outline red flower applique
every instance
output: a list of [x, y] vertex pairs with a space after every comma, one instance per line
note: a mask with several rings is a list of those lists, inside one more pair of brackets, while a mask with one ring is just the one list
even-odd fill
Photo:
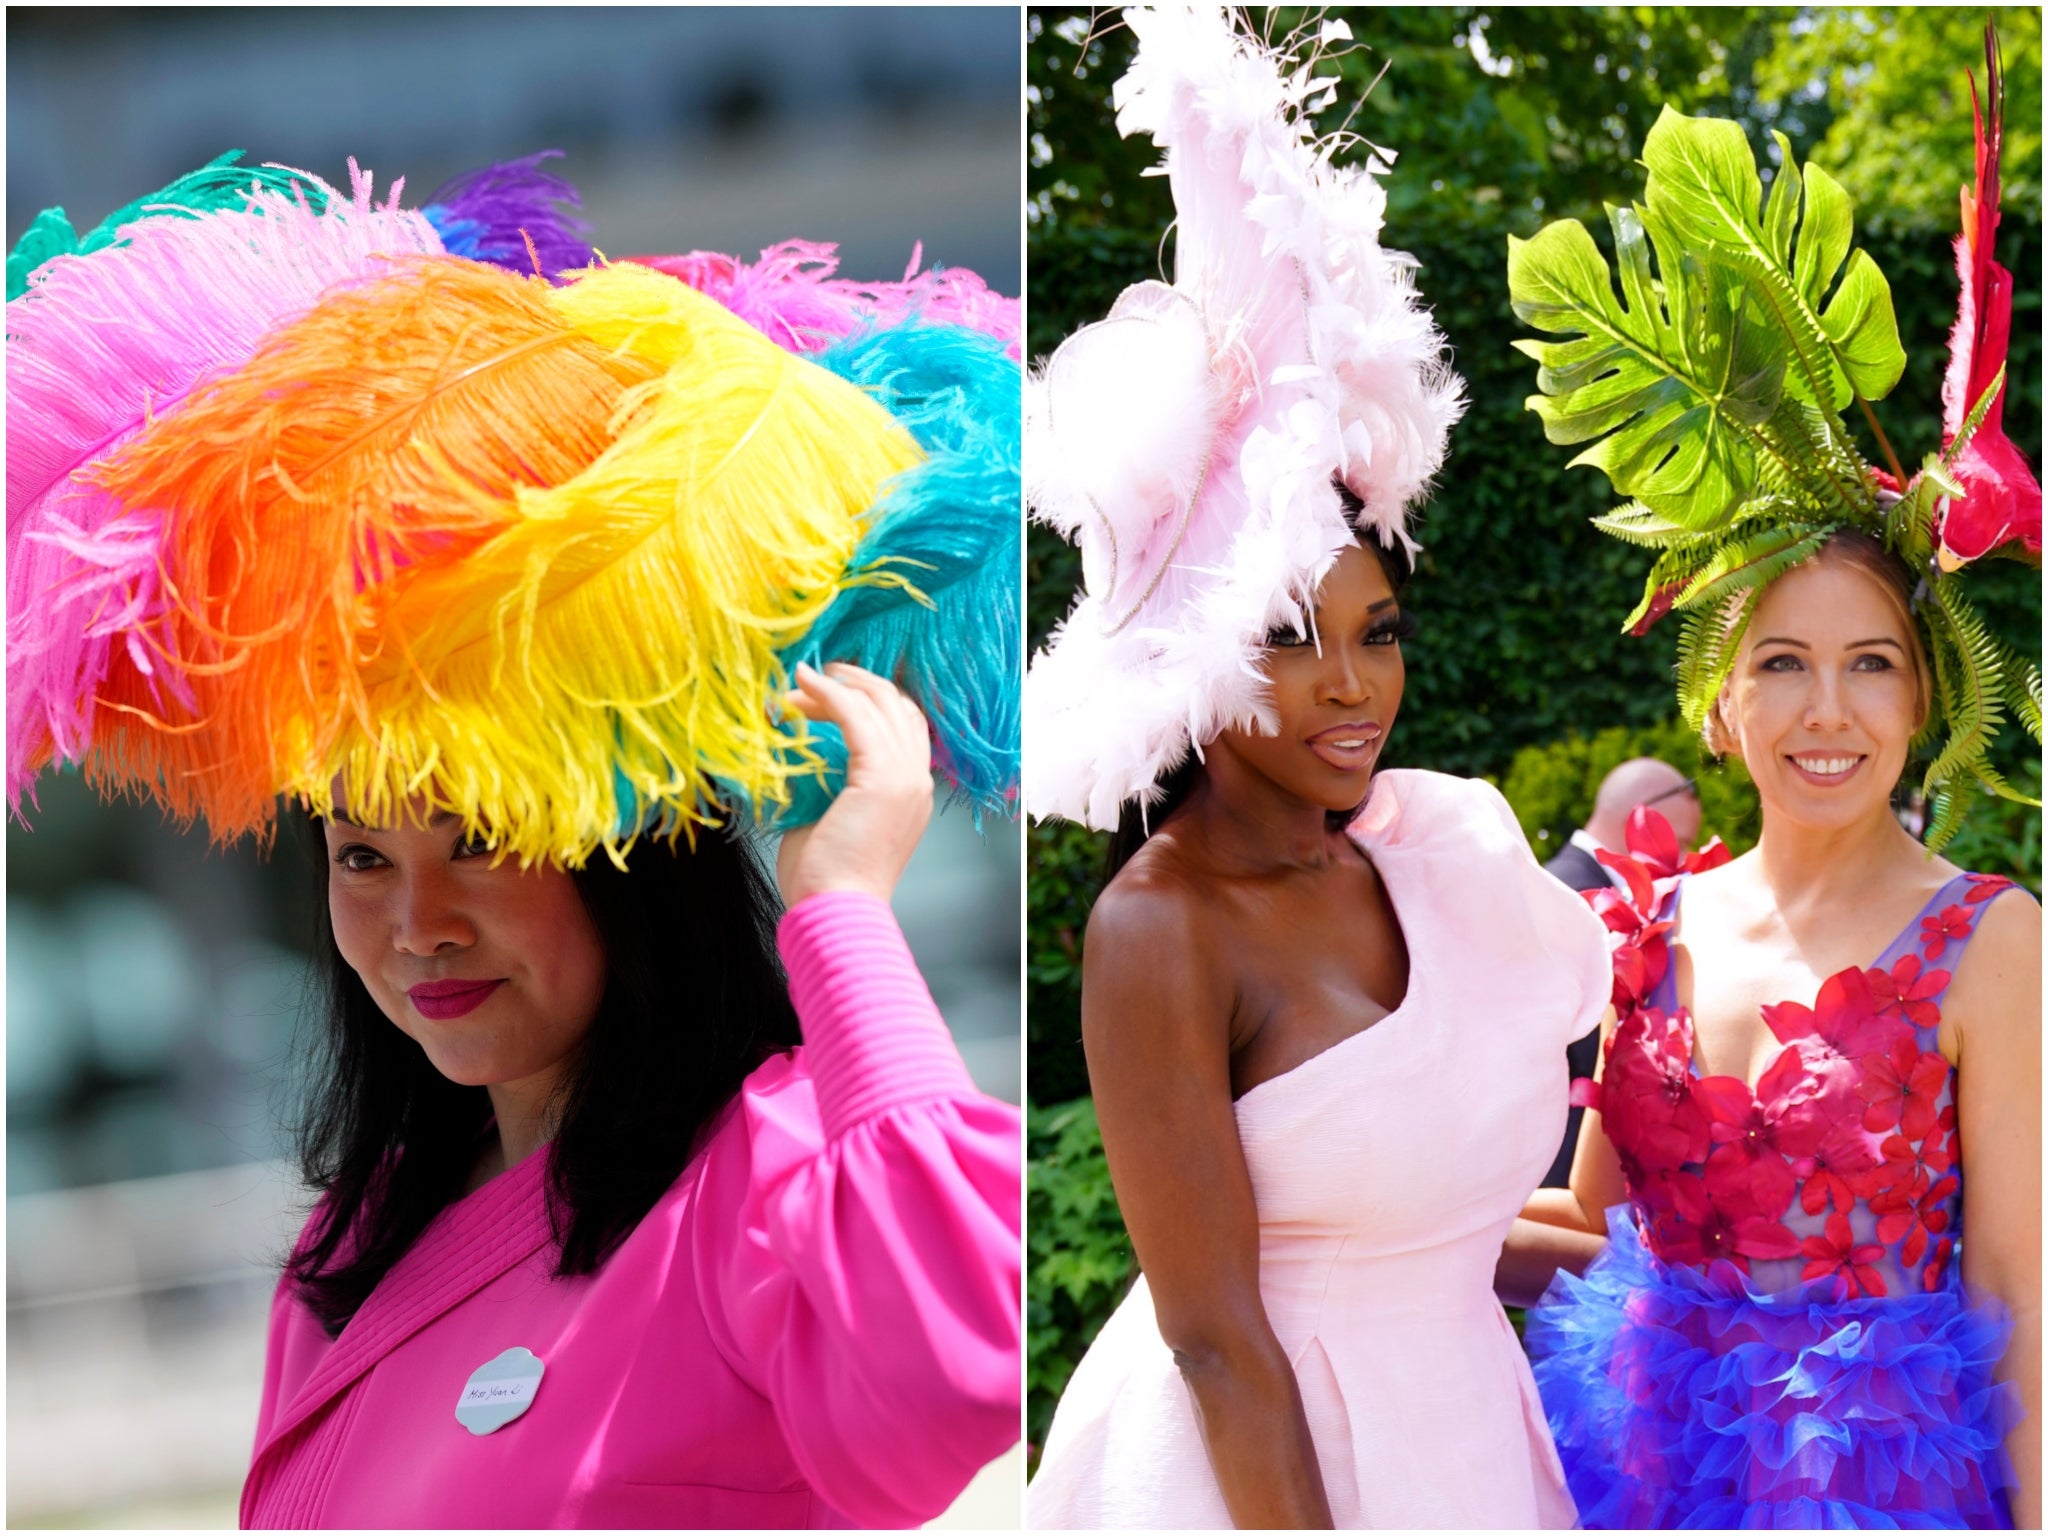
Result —
[[1921, 959], [1916, 954], [1908, 953], [1899, 958], [1889, 971], [1874, 968], [1864, 972], [1874, 1003], [1880, 1011], [1896, 1013], [1921, 1029], [1936, 1027], [1939, 1022], [1938, 999], [1952, 978], [1948, 970], [1923, 970]]
[[1899, 1133], [1885, 1137], [1878, 1148], [1880, 1161], [1856, 1186], [1867, 1200], [1879, 1193], [1903, 1186], [1913, 1189], [1913, 1198], [1956, 1165], [1960, 1154], [1955, 1125], [1956, 1109], [1952, 1104], [1941, 1110], [1934, 1133], [1916, 1144]]
[[1930, 1242], [1948, 1229], [1951, 1215], [1945, 1204], [1960, 1187], [1960, 1181], [1953, 1173], [1915, 1191], [1919, 1181], [1884, 1191], [1873, 1197], [1869, 1208], [1879, 1217], [1877, 1235], [1884, 1244], [1901, 1244], [1900, 1261], [1909, 1269], [1919, 1264]]
[[1690, 1072], [1691, 1034], [1689, 1017], [1683, 1008], [1668, 1017], [1659, 1009], [1637, 1009], [1615, 1031], [1609, 1042], [1600, 1098], [1605, 1129], [1616, 1148], [1627, 1150], [1646, 1171], [1704, 1161], [1710, 1146], [1709, 1123], [1695, 1096]]
[[1965, 877], [1970, 887], [1964, 899], [1966, 904], [1975, 905], [1987, 901], [2012, 885], [2013, 881], [2003, 876], [1971, 873]]
[[1693, 1090], [1710, 1118], [1710, 1136], [1716, 1146], [1704, 1169], [1704, 1180], [1718, 1207], [1732, 1214], [1778, 1218], [1788, 1209], [1798, 1186], [1791, 1159], [1808, 1157], [1818, 1149], [1826, 1129], [1811, 1102], [1818, 1085], [1804, 1067], [1798, 1047], [1787, 1047], [1760, 1079], [1754, 1094], [1742, 1080], [1728, 1075], [1701, 1079]]
[[1732, 860], [1733, 854], [1717, 835], [1698, 850], [1686, 856], [1682, 866], [1684, 873], [1699, 873], [1725, 865]]
[[1618, 1014], [1624, 1016], [1651, 996], [1668, 969], [1668, 944], [1664, 936], [1671, 926], [1668, 922], [1641, 923], [1640, 916], [1618, 892], [1610, 891], [1589, 893], [1593, 910], [1619, 938], [1609, 956], [1613, 977], [1611, 1000]]
[[1874, 1266], [1885, 1250], [1882, 1243], [1855, 1244], [1849, 1221], [1843, 1214], [1833, 1214], [1827, 1220], [1824, 1235], [1808, 1237], [1800, 1243], [1800, 1250], [1808, 1260], [1801, 1273], [1802, 1282], [1839, 1274], [1846, 1283], [1849, 1296], [1883, 1296], [1887, 1293], [1884, 1281]]
[[1920, 945], [1927, 961], [1937, 960], [1943, 955], [1949, 942], [1966, 939], [1973, 929], [1974, 917], [1963, 905], [1951, 905], [1935, 916], [1922, 919]]
[[[1684, 853], [1668, 821], [1658, 812], [1647, 806], [1638, 806], [1631, 811], [1624, 826], [1624, 838], [1629, 858], [1651, 882], [1664, 882], [1681, 873], [1700, 873], [1727, 863], [1733, 856], [1717, 836], [1691, 855]], [[1612, 855], [1602, 855], [1602, 862], [1627, 875]]]
[[1923, 1288], [1929, 1292], [1937, 1290], [1955, 1246], [1955, 1239], [1944, 1235], [1936, 1243], [1931, 1257], [1921, 1273]]
[[1802, 1181], [1799, 1204], [1806, 1213], [1814, 1216], [1830, 1206], [1845, 1215], [1870, 1192], [1861, 1187], [1867, 1174], [1884, 1164], [1873, 1138], [1861, 1128], [1860, 1118], [1835, 1118], [1818, 1148], [1811, 1155], [1793, 1161], [1793, 1171]]
[[1862, 1122], [1867, 1130], [1880, 1133], [1897, 1128], [1908, 1141], [1919, 1141], [1935, 1128], [1937, 1117], [1936, 1101], [1948, 1079], [1951, 1067], [1938, 1051], [1922, 1052], [1910, 1036], [1898, 1038], [1886, 1052], [1862, 1057], [1858, 1092], [1866, 1104]]
[[1720, 1261], [1732, 1263], [1746, 1275], [1751, 1259], [1786, 1259], [1800, 1256], [1799, 1240], [1781, 1222], [1754, 1215], [1741, 1215], [1721, 1209], [1699, 1175], [1672, 1173], [1661, 1184], [1669, 1198], [1671, 1209], [1655, 1224], [1659, 1255], [1668, 1263], [1702, 1268]]
[[1901, 1017], [1883, 1012], [1872, 992], [1868, 973], [1853, 966], [1825, 979], [1811, 1009], [1792, 1001], [1765, 1006], [1761, 1011], [1764, 1020], [1779, 1040], [1787, 1044], [1818, 1042], [1830, 1054], [1851, 1059], [1887, 1050], [1895, 1039], [1910, 1039], [1911, 1031]]

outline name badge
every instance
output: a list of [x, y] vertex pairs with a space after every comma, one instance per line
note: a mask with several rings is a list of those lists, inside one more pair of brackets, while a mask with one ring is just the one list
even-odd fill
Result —
[[472, 1372], [459, 1397], [454, 1414], [460, 1424], [476, 1436], [489, 1434], [523, 1415], [535, 1400], [545, 1367], [540, 1359], [524, 1347], [510, 1348]]

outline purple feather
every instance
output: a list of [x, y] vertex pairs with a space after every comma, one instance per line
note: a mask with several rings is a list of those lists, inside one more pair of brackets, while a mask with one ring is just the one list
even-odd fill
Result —
[[494, 164], [460, 175], [442, 186], [422, 209], [450, 253], [493, 264], [523, 275], [533, 275], [537, 261], [540, 273], [549, 278], [590, 265], [594, 254], [586, 238], [592, 227], [573, 212], [581, 207], [581, 198], [569, 181], [539, 169], [541, 163], [564, 152], [550, 149], [513, 161]]

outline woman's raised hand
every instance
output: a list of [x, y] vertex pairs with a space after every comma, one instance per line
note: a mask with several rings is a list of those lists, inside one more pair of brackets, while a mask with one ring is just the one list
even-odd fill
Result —
[[847, 746], [845, 785], [819, 822], [784, 833], [777, 857], [777, 876], [786, 906], [792, 907], [809, 895], [832, 890], [861, 891], [888, 901], [930, 818], [933, 804], [930, 729], [918, 705], [890, 681], [847, 663], [828, 663], [823, 673], [801, 662], [795, 673], [796, 688], [784, 701], [812, 721], [828, 721], [840, 728]]

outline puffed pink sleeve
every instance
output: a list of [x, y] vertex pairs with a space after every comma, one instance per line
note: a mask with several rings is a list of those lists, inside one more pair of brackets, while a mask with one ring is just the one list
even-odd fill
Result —
[[728, 1154], [708, 1174], [697, 1209], [695, 1250], [711, 1333], [732, 1367], [769, 1400], [808, 1482], [825, 1502], [863, 1527], [915, 1526], [942, 1512], [979, 1468], [1020, 1438], [1021, 1127], [1018, 1111], [975, 1089], [886, 903], [853, 893], [824, 893], [798, 903], [777, 932], [805, 1042], [797, 1065], [780, 1076], [757, 1072], [743, 1092]]
[[1560, 993], [1573, 1001], [1560, 1015], [1561, 1034], [1566, 1045], [1580, 1038], [1601, 1022], [1611, 994], [1612, 972], [1607, 930], [1583, 897], [1547, 872], [1536, 861], [1511, 805], [1496, 787], [1483, 780], [1471, 780], [1472, 789], [1487, 804], [1500, 824], [1501, 846], [1524, 898], [1528, 928], [1556, 962]]

